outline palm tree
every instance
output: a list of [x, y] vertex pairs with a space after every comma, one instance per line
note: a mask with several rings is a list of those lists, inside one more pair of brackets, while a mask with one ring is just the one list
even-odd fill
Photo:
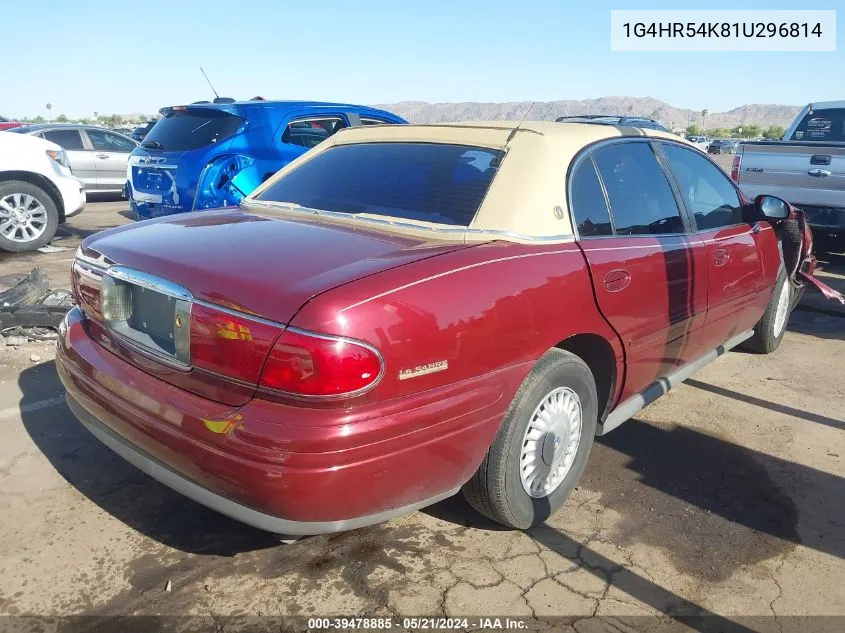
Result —
[[703, 130], [706, 130], [706, 117], [709, 113], [709, 109], [703, 109], [701, 112], [702, 122], [702, 126]]
[[50, 121], [50, 114], [52, 107], [53, 107], [51, 103], [48, 102], [45, 106], [48, 112], [48, 118], [47, 116], [48, 124]]

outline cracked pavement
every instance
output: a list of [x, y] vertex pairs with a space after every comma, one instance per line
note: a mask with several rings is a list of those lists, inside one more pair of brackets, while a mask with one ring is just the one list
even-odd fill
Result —
[[[233, 617], [335, 615], [568, 616], [554, 625], [579, 631], [665, 630], [674, 617], [710, 617], [719, 631], [738, 618], [751, 630], [813, 631], [821, 621], [800, 619], [812, 615], [845, 616], [845, 506], [844, 502], [845, 394], [841, 371], [845, 357], [845, 312], [810, 302], [793, 315], [782, 349], [767, 358], [738, 351], [726, 355], [595, 445], [584, 476], [564, 508], [544, 526], [524, 532], [506, 530], [474, 514], [460, 496], [379, 526], [281, 544], [274, 537], [234, 522], [179, 496], [118, 458], [80, 427], [63, 404], [31, 407], [61, 394], [48, 343], [0, 349], [0, 610], [0, 615], [183, 615], [208, 617], [211, 629], [231, 630]], [[80, 234], [115, 220], [122, 203], [91, 204], [62, 242], [74, 248]], [[26, 270], [37, 258], [55, 278], [73, 251], [0, 261]], [[833, 257], [824, 267], [841, 289], [845, 257]]]

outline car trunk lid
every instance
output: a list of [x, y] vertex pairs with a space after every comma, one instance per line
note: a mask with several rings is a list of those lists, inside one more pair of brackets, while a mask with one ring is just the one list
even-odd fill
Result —
[[322, 224], [247, 214], [234, 208], [172, 218], [164, 218], [144, 224], [122, 227], [96, 236], [85, 244], [121, 265], [176, 283], [188, 289], [195, 298], [285, 324], [304, 302], [317, 293], [375, 272], [460, 248], [462, 243], [437, 241], [386, 233], [368, 232], [349, 226]]
[[[74, 287], [78, 302], [91, 318], [94, 339], [147, 372], [193, 392], [229, 404], [243, 404], [255, 393], [250, 381], [221, 386], [210, 376], [192, 368], [190, 354], [196, 341], [191, 329], [188, 351], [181, 343], [180, 327], [194, 326], [200, 312], [219, 308], [231, 315], [232, 325], [224, 334], [237, 338], [247, 327], [255, 350], [263, 350], [306, 302], [316, 295], [349, 282], [394, 267], [467, 247], [463, 242], [429, 241], [423, 238], [365, 230], [354, 226], [253, 215], [232, 208], [147, 221], [141, 224], [113, 229], [87, 239], [82, 248], [83, 255], [74, 266]], [[127, 318], [116, 324], [101, 313], [102, 297], [114, 290], [114, 284], [128, 284], [132, 290], [121, 300], [130, 302]], [[91, 270], [83, 270], [86, 260], [92, 262]], [[102, 281], [90, 281], [90, 275], [99, 275]]]

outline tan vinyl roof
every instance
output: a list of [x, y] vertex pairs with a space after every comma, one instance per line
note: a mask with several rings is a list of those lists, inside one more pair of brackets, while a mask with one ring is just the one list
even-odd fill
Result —
[[[663, 138], [684, 142], [676, 136], [655, 130], [595, 124], [536, 121], [489, 121], [414, 125], [386, 125], [345, 128], [285, 167], [246, 199], [245, 204], [252, 209], [267, 204], [252, 199], [289, 171], [335, 145], [383, 142], [426, 142], [460, 144], [496, 149], [503, 148], [507, 142], [507, 153], [475, 217], [467, 229], [461, 229], [465, 240], [490, 240], [492, 234], [518, 241], [571, 241], [573, 234], [567, 203], [566, 178], [570, 163], [585, 146], [607, 139], [632, 136]], [[455, 240], [458, 227], [414, 222], [422, 229]], [[403, 220], [398, 230], [416, 232]]]

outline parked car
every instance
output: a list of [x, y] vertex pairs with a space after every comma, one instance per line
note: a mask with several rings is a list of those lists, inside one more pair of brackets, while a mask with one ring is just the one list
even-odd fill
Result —
[[144, 140], [146, 136], [156, 123], [156, 120], [150, 120], [138, 126], [133, 129], [130, 135], [131, 138], [139, 143]]
[[604, 115], [579, 115], [577, 116], [564, 116], [556, 118], [556, 122], [569, 122], [573, 123], [582, 122], [620, 126], [635, 127], [658, 130], [669, 133], [671, 131], [657, 121], [649, 118], [643, 117], [616, 116]]
[[712, 141], [711, 141], [708, 147], [708, 153], [713, 154], [735, 154], [738, 143], [738, 141], [731, 139], [717, 139]]
[[128, 137], [99, 126], [80, 124], [38, 124], [25, 126], [11, 130], [16, 133], [32, 135], [49, 140], [59, 145], [65, 150], [72, 173], [83, 181], [87, 193], [124, 193], [127, 176], [127, 169], [130, 153], [137, 147], [137, 143]]
[[707, 152], [711, 141], [710, 137], [704, 136], [691, 136], [687, 139], [699, 149], [703, 151]]
[[0, 250], [18, 252], [34, 250], [48, 243], [54, 236], [58, 226], [69, 218], [81, 212], [85, 205], [86, 199], [83, 183], [70, 172], [66, 152], [56, 144], [43, 139], [2, 131], [0, 135]]
[[341, 129], [361, 125], [405, 123], [402, 119], [388, 112], [363, 106], [314, 102], [254, 100], [228, 103], [200, 103], [161, 109], [162, 117], [131, 156], [128, 178], [131, 207], [138, 220], [235, 204], [280, 168]]
[[748, 195], [770, 193], [786, 200], [803, 210], [822, 250], [845, 251], [845, 101], [815, 103], [804, 107], [785, 133], [783, 141], [748, 141], [742, 143], [733, 161], [732, 177]]
[[0, 131], [20, 127], [21, 124], [19, 122], [0, 116]]
[[[281, 534], [309, 534], [361, 527], [434, 502], [462, 490], [476, 510], [510, 527], [525, 528], [540, 523], [561, 507], [584, 468], [595, 435], [609, 432], [670, 388], [739, 343], [768, 353], [780, 346], [801, 277], [782, 263], [779, 244], [791, 211], [783, 201], [765, 196], [750, 204], [716, 164], [682, 140], [661, 132], [590, 124], [500, 123], [359, 127], [335, 135], [282, 169], [234, 208], [112, 228], [85, 239], [73, 265], [73, 290], [78, 306], [69, 313], [59, 336], [57, 364], [71, 410], [95, 436], [142, 470], [189, 497], [248, 524]], [[812, 271], [810, 236], [805, 230], [797, 242], [784, 239], [784, 257]]]

